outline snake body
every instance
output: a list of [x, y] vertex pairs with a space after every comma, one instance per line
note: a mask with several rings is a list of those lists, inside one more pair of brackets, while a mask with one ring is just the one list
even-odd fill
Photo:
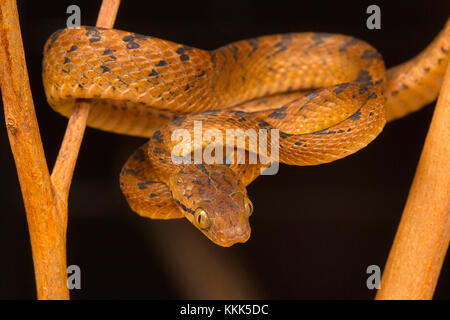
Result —
[[[43, 80], [49, 104], [62, 115], [69, 116], [77, 99], [87, 99], [92, 106], [87, 125], [112, 132], [149, 137], [149, 141], [130, 157], [121, 172], [121, 188], [132, 209], [142, 216], [157, 219], [186, 218], [215, 243], [224, 246], [247, 241], [250, 235], [249, 217], [254, 207], [246, 194], [246, 186], [256, 178], [267, 163], [237, 164], [173, 163], [172, 152], [177, 142], [170, 136], [177, 128], [193, 133], [195, 121], [202, 121], [202, 134], [211, 129], [228, 130], [279, 130], [279, 161], [291, 165], [315, 165], [340, 159], [363, 148], [381, 132], [386, 121], [402, 116], [419, 108], [436, 98], [448, 60], [450, 45], [450, 23], [445, 28], [423, 53], [405, 64], [386, 71], [381, 55], [369, 44], [349, 36], [323, 33], [295, 33], [262, 37], [236, 42], [212, 51], [202, 50], [164, 40], [123, 31], [88, 27], [59, 30], [51, 36], [44, 48]], [[255, 152], [248, 141], [244, 146], [246, 158]], [[189, 142], [190, 147], [205, 149], [210, 141], [204, 141], [199, 145]], [[218, 150], [224, 147], [223, 141], [213, 141]]]

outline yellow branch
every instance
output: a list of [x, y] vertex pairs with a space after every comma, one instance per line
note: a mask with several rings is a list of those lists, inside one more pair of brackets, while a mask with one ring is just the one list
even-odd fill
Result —
[[[75, 105], [69, 121], [63, 141], [52, 173], [52, 180], [64, 205], [67, 206], [68, 195], [77, 158], [83, 137], [90, 108], [89, 103], [80, 101], [75, 104]], [[97, 21], [96, 26], [106, 28], [112, 28], [120, 5], [120, 0], [103, 0]]]
[[449, 63], [441, 91], [434, 113], [415, 175], [397, 233], [387, 261], [381, 283], [381, 288], [378, 292], [376, 299], [431, 299], [433, 295], [450, 240], [450, 65]]
[[[54, 175], [50, 177], [44, 153], [31, 93], [25, 59], [16, 2], [12, 0], [0, 0], [0, 82], [4, 107], [6, 124], [12, 151], [16, 165], [27, 217], [32, 249], [38, 299], [69, 299], [69, 291], [67, 287], [66, 256], [67, 197], [79, 148], [84, 132], [89, 106], [82, 103], [79, 111], [74, 111], [74, 115], [70, 120], [60, 152], [55, 166]], [[114, 21], [120, 1], [116, 0], [103, 0], [97, 24], [104, 27], [111, 27]]]
[[65, 299], [69, 297], [66, 281], [66, 245], [65, 240], [66, 226], [61, 219], [62, 215], [58, 206], [47, 166], [30, 89], [16, 4], [15, 0], [0, 0], [0, 35], [1, 39], [0, 54], [0, 77], [5, 116], [9, 139], [17, 170], [28, 221], [33, 257], [38, 298], [43, 299]]

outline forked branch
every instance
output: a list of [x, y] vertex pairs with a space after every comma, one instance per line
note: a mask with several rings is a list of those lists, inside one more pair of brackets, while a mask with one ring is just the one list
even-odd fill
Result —
[[[70, 119], [63, 143], [51, 179], [45, 157], [32, 98], [26, 65], [19, 21], [16, 2], [12, 0], [0, 0], [0, 81], [8, 135], [17, 170], [26, 212], [32, 248], [38, 299], [69, 299], [69, 292], [67, 286], [66, 259], [67, 198], [75, 164], [85, 127], [89, 106], [83, 103]], [[98, 26], [111, 27], [116, 16], [120, 0], [104, 0], [102, 6], [98, 20]]]

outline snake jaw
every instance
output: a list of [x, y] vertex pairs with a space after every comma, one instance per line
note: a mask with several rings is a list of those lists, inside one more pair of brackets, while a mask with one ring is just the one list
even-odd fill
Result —
[[232, 228], [220, 230], [215, 236], [215, 240], [211, 238], [209, 238], [217, 244], [222, 246], [227, 247], [231, 246], [237, 243], [243, 243], [247, 242], [250, 237], [251, 231], [250, 225], [247, 219], [246, 223], [242, 221], [239, 225]]
[[216, 244], [223, 247], [229, 247], [235, 244], [239, 243], [243, 243], [247, 242], [250, 237], [251, 233], [251, 229], [249, 221], [246, 216], [242, 215], [232, 214], [238, 219], [231, 219], [223, 217], [216, 217], [211, 220], [211, 227], [206, 230], [199, 227], [191, 217], [186, 216], [190, 222], [205, 235], [209, 239]]

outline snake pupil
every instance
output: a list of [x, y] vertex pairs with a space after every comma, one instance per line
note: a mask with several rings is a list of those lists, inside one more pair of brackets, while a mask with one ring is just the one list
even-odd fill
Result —
[[202, 229], [208, 229], [210, 225], [210, 222], [207, 214], [206, 211], [201, 208], [197, 208], [196, 212], [195, 213], [195, 219], [197, 223], [198, 226]]
[[253, 206], [250, 200], [248, 199], [246, 199], [245, 202], [245, 206], [247, 210], [249, 217], [252, 214], [253, 210]]

